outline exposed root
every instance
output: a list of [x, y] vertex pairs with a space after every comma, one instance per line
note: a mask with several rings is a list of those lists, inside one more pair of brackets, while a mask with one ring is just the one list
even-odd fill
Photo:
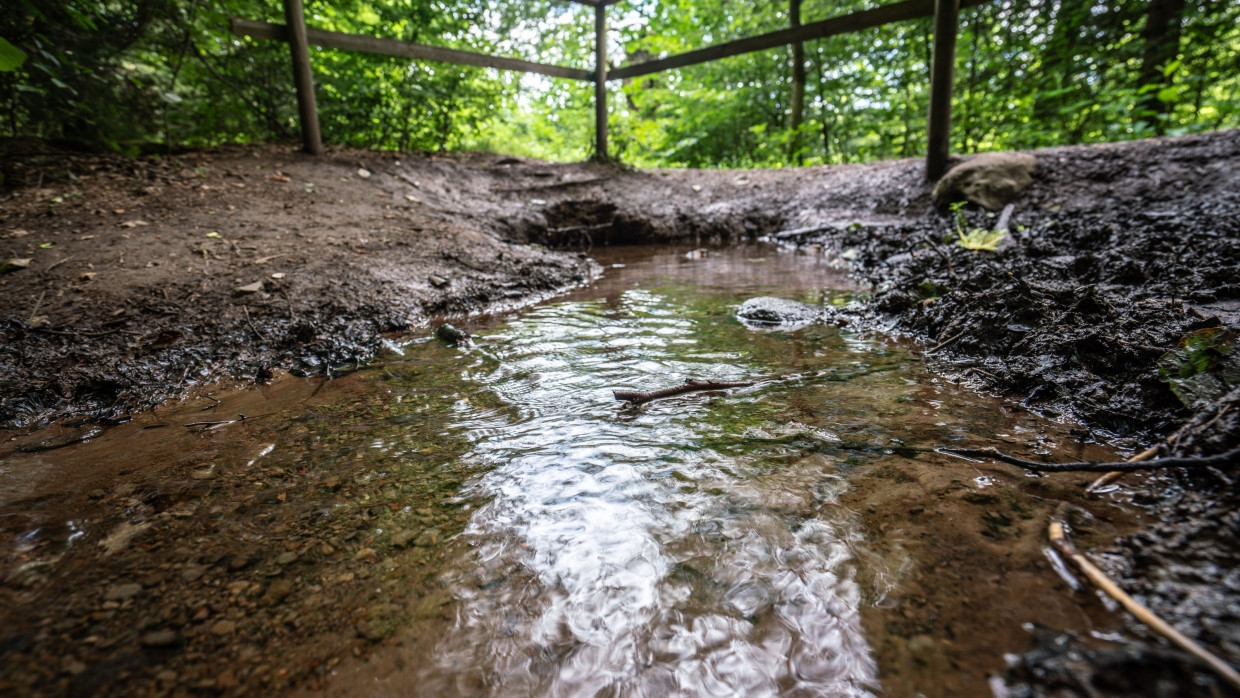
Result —
[[1166, 467], [1201, 467], [1234, 465], [1240, 458], [1240, 447], [1228, 451], [1210, 456], [1168, 457], [1138, 461], [1134, 460], [1122, 462], [1092, 462], [1046, 463], [1021, 459], [1001, 452], [994, 448], [982, 449], [969, 449], [951, 448], [941, 449], [942, 452], [971, 457], [989, 458], [1039, 472], [1126, 472]]
[[1240, 673], [1222, 660], [1179, 632], [1121, 589], [1075, 547], [1067, 536], [1067, 515], [1071, 505], [1066, 502], [1059, 505], [1052, 517], [1048, 529], [1048, 537], [1059, 552], [1073, 561], [1085, 576], [1117, 602], [1138, 620], [1166, 638], [1181, 649], [1199, 659], [1234, 689], [1240, 690]]

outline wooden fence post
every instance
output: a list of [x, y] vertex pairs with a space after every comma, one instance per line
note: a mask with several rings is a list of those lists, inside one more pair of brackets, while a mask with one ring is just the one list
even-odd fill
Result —
[[935, 6], [929, 111], [928, 116], [928, 147], [926, 165], [926, 178], [930, 181], [936, 181], [946, 172], [950, 143], [951, 105], [954, 77], [955, 51], [959, 9], [959, 0], [935, 0]]
[[[803, 43], [798, 41], [792, 44], [792, 78], [789, 127], [790, 131], [788, 149], [790, 161], [795, 159], [796, 164], [803, 165], [804, 158], [800, 146], [801, 142], [800, 131], [803, 122], [804, 106], [804, 96], [806, 81], [805, 60]], [[790, 16], [790, 26], [793, 28], [801, 26], [801, 0], [790, 0], [789, 12]]]
[[607, 101], [606, 26], [606, 3], [600, 2], [594, 6], [595, 12], [596, 65], [595, 70], [595, 104], [596, 130], [595, 159], [608, 160], [607, 128], [608, 124]]
[[308, 153], [316, 155], [323, 153], [312, 74], [308, 53], [308, 45], [302, 0], [283, 0], [296, 89], [297, 93], [302, 137], [304, 150]]

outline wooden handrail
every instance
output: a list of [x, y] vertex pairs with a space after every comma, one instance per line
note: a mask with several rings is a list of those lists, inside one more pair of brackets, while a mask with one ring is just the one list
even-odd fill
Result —
[[[585, 81], [594, 81], [594, 73], [590, 71], [441, 47], [437, 47], [390, 39], [306, 28], [306, 37], [310, 44], [330, 48], [409, 58], [415, 58], [456, 64], [503, 69]], [[236, 18], [231, 18], [231, 30], [235, 35], [264, 39], [288, 41], [288, 32], [286, 25]]]
[[[619, 80], [773, 48], [805, 41], [858, 31], [894, 22], [934, 16], [935, 0], [905, 0], [900, 2], [838, 16], [815, 22], [686, 52], [646, 62], [616, 68], [608, 73], [608, 80]], [[961, 0], [960, 7], [965, 8], [983, 4], [992, 0]]]

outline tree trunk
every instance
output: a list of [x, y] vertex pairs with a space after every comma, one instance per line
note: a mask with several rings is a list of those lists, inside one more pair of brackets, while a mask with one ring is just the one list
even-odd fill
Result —
[[1166, 130], [1166, 116], [1171, 106], [1170, 102], [1159, 99], [1160, 90], [1171, 85], [1172, 78], [1164, 73], [1164, 67], [1176, 59], [1180, 51], [1181, 22], [1184, 9], [1184, 0], [1151, 0], [1142, 34], [1144, 47], [1141, 66], [1138, 76], [1138, 89], [1147, 89], [1138, 106], [1140, 115], [1151, 118], [1156, 132], [1161, 136]]

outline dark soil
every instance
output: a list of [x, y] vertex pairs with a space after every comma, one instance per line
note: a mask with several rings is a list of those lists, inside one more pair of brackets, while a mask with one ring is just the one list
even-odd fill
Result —
[[[84, 428], [116, 422], [200, 385], [222, 381], [264, 382], [277, 370], [338, 375], [379, 351], [384, 335], [500, 306], [524, 304], [589, 280], [597, 272], [587, 253], [597, 245], [673, 241], [718, 244], [794, 229], [808, 231], [780, 238], [787, 243], [819, 247], [873, 287], [872, 301], [849, 319], [854, 325], [907, 335], [929, 346], [930, 364], [1045, 414], [1081, 421], [1083, 434], [1133, 447], [1162, 441], [1191, 419], [1169, 451], [1210, 454], [1240, 445], [1237, 396], [1186, 408], [1159, 378], [1156, 362], [1189, 332], [1207, 327], [1240, 327], [1240, 131], [1197, 136], [1039, 151], [1036, 181], [1016, 202], [1012, 235], [998, 252], [969, 251], [944, 241], [957, 222], [932, 204], [918, 160], [778, 171], [633, 171], [606, 165], [554, 164], [492, 156], [433, 157], [344, 151], [316, 160], [273, 145], [140, 159], [43, 152], [13, 143], [2, 168], [7, 189], [0, 199], [0, 259], [32, 258], [29, 267], [0, 274], [0, 426], [24, 432], [62, 419], [61, 439], [80, 438]], [[1240, 660], [1235, 487], [1228, 473], [1179, 471], [1138, 479], [1136, 501], [1163, 523], [1116, 542], [1107, 569], [1173, 624], [1234, 661]], [[1063, 666], [1073, 644], [1047, 640], [1014, 667], [1012, 676], [1038, 695], [1133, 695], [1108, 683], [1133, 657], [1097, 657], [1095, 674], [1069, 661], [1072, 685], [1061, 690], [1044, 679]], [[1200, 676], [1151, 637], [1145, 664], [1167, 668], [1144, 685], [1177, 685]], [[990, 225], [985, 211], [965, 209], [969, 225]]]

